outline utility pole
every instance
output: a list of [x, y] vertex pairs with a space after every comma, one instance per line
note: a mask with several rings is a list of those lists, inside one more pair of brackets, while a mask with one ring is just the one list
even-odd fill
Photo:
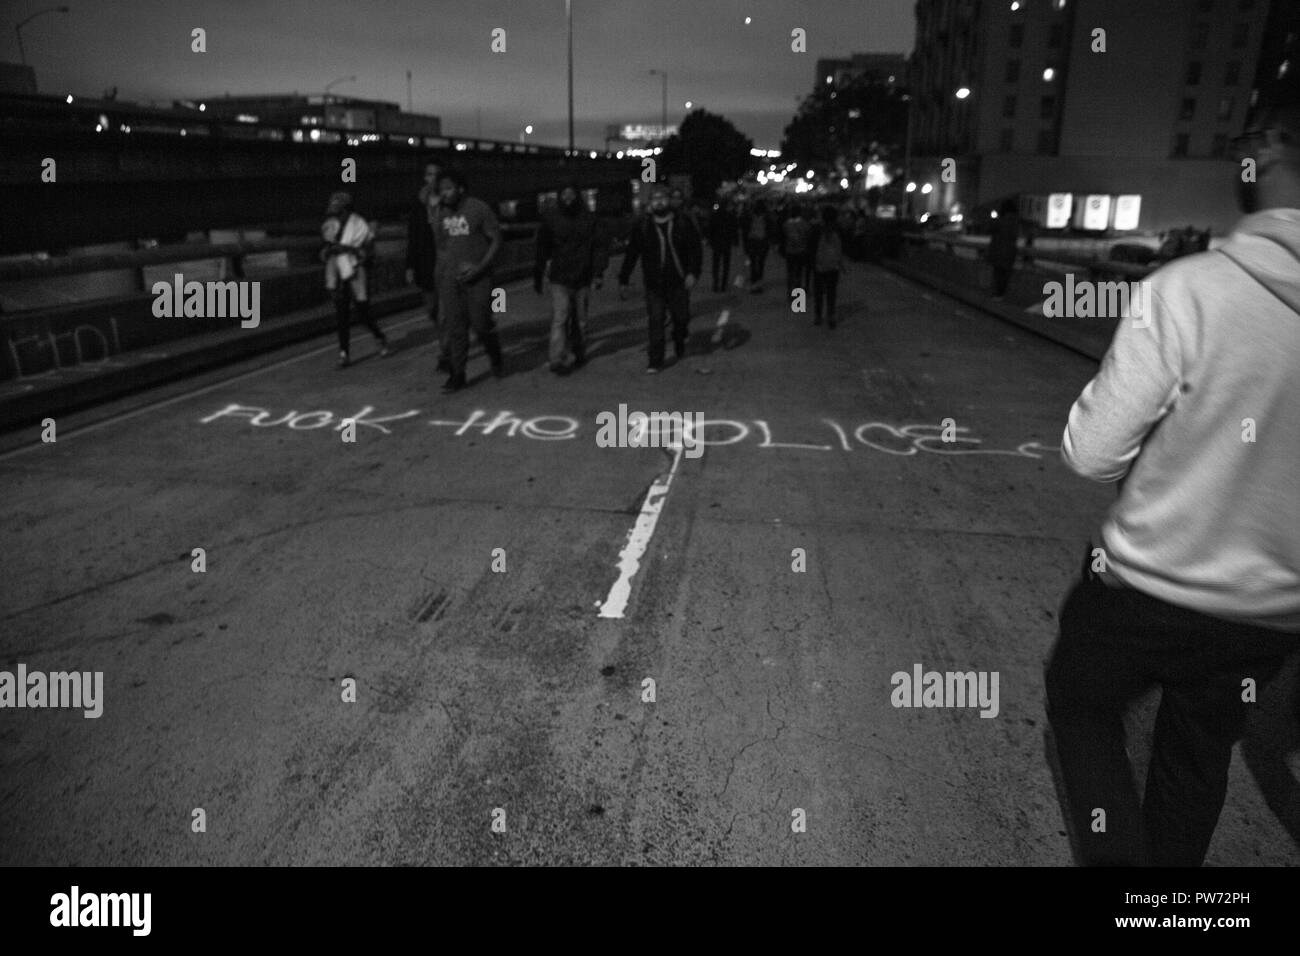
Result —
[[571, 155], [575, 150], [574, 136], [574, 104], [573, 71], [573, 37], [572, 0], [565, 0], [568, 35], [568, 150]]
[[407, 69], [406, 76], [408, 92], [408, 113], [413, 112], [412, 99], [412, 75], [411, 70]]

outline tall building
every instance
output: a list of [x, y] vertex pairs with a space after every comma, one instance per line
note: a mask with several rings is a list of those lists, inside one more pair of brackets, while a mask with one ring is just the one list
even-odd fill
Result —
[[814, 81], [816, 86], [826, 85], [841, 86], [860, 78], [867, 77], [890, 86], [905, 84], [907, 68], [907, 56], [900, 53], [855, 53], [846, 58], [822, 58], [817, 61]]
[[[1156, 230], [1189, 224], [1225, 229], [1238, 217], [1226, 155], [1228, 140], [1242, 129], [1267, 37], [1270, 0], [918, 0], [916, 42], [909, 82], [912, 89], [912, 180], [934, 187], [919, 202], [932, 215], [964, 214], [1013, 196], [1022, 197], [1022, 207], [1045, 226]], [[943, 159], [955, 159], [956, 182], [943, 180]], [[1294, 0], [1272, 0], [1273, 9], [1294, 9]]]
[[403, 112], [397, 103], [367, 100], [330, 94], [299, 95], [295, 94], [212, 97], [202, 101], [206, 112], [217, 118], [279, 126], [298, 126], [397, 134], [441, 136], [440, 117]]

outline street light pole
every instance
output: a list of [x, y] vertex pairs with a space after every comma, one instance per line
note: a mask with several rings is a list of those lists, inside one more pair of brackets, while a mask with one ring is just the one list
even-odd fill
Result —
[[572, 7], [571, 0], [565, 1], [568, 32], [568, 149], [571, 155], [574, 150], [574, 99], [573, 76], [573, 34]]
[[650, 71], [650, 75], [660, 75], [662, 78], [662, 94], [661, 135], [666, 135], [667, 122], [668, 110], [667, 104], [668, 100], [667, 88], [668, 76], [666, 70], [654, 69]]
[[21, 31], [22, 27], [29, 22], [34, 19], [45, 14], [57, 12], [66, 14], [71, 11], [68, 6], [53, 7], [45, 8], [32, 14], [20, 22], [15, 27], [15, 32], [20, 53], [20, 61], [22, 65], [26, 65], [25, 52], [22, 40]]
[[910, 91], [907, 97], [908, 107], [905, 142], [904, 179], [904, 220], [910, 218], [910, 194], [905, 187], [910, 180], [910, 168], [912, 147], [914, 95]]

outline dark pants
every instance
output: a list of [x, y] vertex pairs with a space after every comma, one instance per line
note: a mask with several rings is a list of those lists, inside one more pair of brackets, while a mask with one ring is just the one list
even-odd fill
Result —
[[678, 355], [684, 354], [689, 322], [689, 293], [684, 287], [662, 290], [646, 289], [646, 299], [649, 327], [649, 365], [656, 367], [663, 366], [665, 349], [665, 318], [671, 318], [673, 339]]
[[768, 251], [768, 244], [764, 241], [747, 241], [745, 245], [746, 254], [750, 262], [750, 279], [751, 285], [756, 285], [763, 279], [765, 261]]
[[469, 333], [472, 326], [494, 369], [500, 367], [502, 359], [499, 341], [491, 315], [492, 281], [485, 277], [470, 285], [463, 284], [450, 277], [440, 276], [438, 284], [440, 296], [440, 311], [448, 339], [452, 375], [459, 379], [464, 379], [468, 360]]
[[801, 254], [787, 253], [786, 257], [787, 285], [787, 299], [791, 296], [796, 288], [805, 289], [805, 296], [808, 290], [810, 258], [806, 253]]
[[730, 245], [719, 245], [711, 245], [712, 253], [712, 283], [713, 291], [718, 292], [726, 291], [727, 284], [730, 276], [731, 255], [732, 249]]
[[369, 313], [369, 303], [365, 301], [355, 301], [349, 284], [344, 283], [332, 292], [335, 307], [337, 335], [340, 352], [348, 353], [350, 349], [350, 329], [354, 314], [357, 321], [365, 325], [381, 345], [386, 342], [385, 336]]
[[814, 307], [815, 323], [820, 324], [824, 313], [830, 327], [834, 327], [836, 323], [835, 319], [839, 276], [839, 271], [822, 272], [818, 271], [813, 274]]
[[994, 294], [1000, 297], [1005, 295], [1013, 269], [1009, 266], [992, 265]]
[[[1166, 603], [1135, 589], [1110, 587], [1093, 571], [1090, 546], [1080, 580], [1069, 593], [1060, 612], [1060, 634], [1046, 672], [1048, 716], [1056, 743], [1068, 808], [1084, 865], [1198, 866], [1202, 863], [1224, 803], [1233, 743], [1240, 737], [1251, 703], [1242, 702], [1243, 680], [1248, 677], [1261, 689], [1297, 647], [1297, 635], [1225, 620]], [[1130, 703], [1155, 684], [1162, 686], [1143, 801], [1139, 799], [1125, 745], [1123, 716]], [[1105, 809], [1105, 832], [1094, 832], [1094, 809]]]

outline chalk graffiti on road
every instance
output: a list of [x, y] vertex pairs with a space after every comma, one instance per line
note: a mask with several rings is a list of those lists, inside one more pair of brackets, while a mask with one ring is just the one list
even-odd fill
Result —
[[[850, 428], [830, 419], [819, 420], [824, 429], [804, 430], [789, 436], [803, 441], [774, 441], [772, 426], [765, 419], [741, 420], [707, 418], [690, 425], [692, 439], [704, 446], [730, 446], [748, 442], [761, 449], [787, 449], [830, 452], [838, 448], [846, 453], [861, 448], [903, 457], [923, 452], [934, 455], [999, 455], [1037, 459], [1060, 448], [1029, 440], [1012, 449], [982, 448], [982, 440], [971, 436], [969, 427], [948, 427], [948, 440], [944, 439], [944, 425], [927, 423], [893, 424], [871, 420]], [[416, 409], [378, 417], [370, 405], [350, 415], [337, 415], [330, 410], [291, 411], [279, 415], [266, 408], [232, 403], [198, 421], [204, 425], [223, 419], [244, 419], [249, 426], [263, 428], [283, 426], [296, 431], [328, 429], [341, 432], [352, 421], [356, 426], [387, 435], [393, 434], [392, 424], [411, 421], [422, 413]], [[561, 415], [540, 415], [522, 419], [513, 412], [476, 409], [463, 419], [427, 419], [424, 426], [450, 430], [451, 437], [499, 435], [510, 438], [522, 437], [538, 441], [563, 441], [577, 438], [582, 428], [578, 419]]]

